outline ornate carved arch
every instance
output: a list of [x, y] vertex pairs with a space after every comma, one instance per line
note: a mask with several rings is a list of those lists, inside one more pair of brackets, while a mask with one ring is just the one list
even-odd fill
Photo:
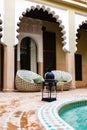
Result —
[[87, 20], [84, 21], [80, 24], [78, 29], [77, 30], [76, 37], [76, 41], [77, 43], [80, 38], [80, 29], [83, 29], [87, 31]]
[[[2, 25], [2, 20], [0, 18], [0, 40], [1, 42], [2, 35], [1, 31], [2, 33], [2, 28], [1, 23]], [[1, 18], [1, 14], [0, 16]]]
[[[30, 10], [28, 7], [25, 12], [22, 13], [22, 16], [19, 17], [20, 22], [17, 23], [18, 28], [17, 31], [18, 33], [17, 38], [18, 38], [20, 34], [19, 35], [20, 26], [24, 16], [29, 17], [36, 18], [41, 20], [45, 20], [48, 21], [58, 23], [59, 29], [60, 27], [62, 38], [61, 36], [62, 40], [62, 42], [65, 46], [66, 42], [66, 38], [65, 33], [66, 33], [64, 29], [64, 25], [63, 27], [62, 22], [63, 21], [59, 20], [59, 16], [54, 14], [56, 13], [55, 12], [50, 10], [50, 8], [45, 8], [45, 6], [40, 7], [39, 5], [35, 6], [37, 7], [31, 6]], [[44, 19], [43, 18], [44, 15]], [[64, 50], [64, 47], [63, 48]]]

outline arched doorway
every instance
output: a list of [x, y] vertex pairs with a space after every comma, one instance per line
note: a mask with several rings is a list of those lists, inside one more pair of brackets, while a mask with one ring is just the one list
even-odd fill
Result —
[[23, 38], [20, 44], [20, 69], [33, 70], [31, 71], [37, 72], [37, 49], [35, 41], [29, 37], [24, 37], [26, 38]]
[[[19, 33], [17, 37], [20, 43], [21, 36], [25, 35], [34, 37], [36, 40], [38, 45], [37, 50], [39, 53], [37, 55], [38, 59], [37, 64], [37, 72], [41, 74], [42, 76], [47, 71], [49, 66], [50, 66], [51, 69], [54, 70], [58, 68], [59, 65], [60, 67], [60, 63], [57, 61], [59, 57], [57, 55], [58, 51], [57, 53], [56, 45], [58, 42], [58, 46], [57, 48], [60, 47], [62, 48], [63, 45], [59, 45], [63, 43], [65, 38], [61, 37], [65, 35], [65, 31], [63, 31], [64, 26], [61, 25], [61, 21], [60, 19], [58, 23], [58, 15], [54, 16], [54, 13], [49, 11], [51, 9], [45, 9], [44, 6], [40, 7], [39, 8], [39, 4], [36, 8], [26, 9], [26, 10], [27, 11], [22, 13], [23, 17], [19, 17], [20, 22], [17, 23], [18, 27], [19, 25], [19, 29], [17, 29], [18, 34]], [[46, 31], [45, 31], [42, 29], [45, 25], [46, 27]], [[64, 58], [64, 54], [62, 52], [62, 54]], [[44, 42], [41, 42], [41, 38], [42, 40]], [[56, 28], [56, 32], [55, 34], [55, 30]], [[49, 38], [48, 36], [49, 34]]]
[[83, 25], [80, 25], [78, 30], [76, 31], [79, 32], [75, 35], [77, 35], [77, 39], [76, 40], [78, 44], [77, 45], [77, 51], [75, 55], [75, 74], [76, 86], [79, 87], [87, 87], [87, 22], [83, 23], [81, 24]]
[[4, 55], [4, 51], [3, 46], [4, 45], [0, 44], [0, 91], [4, 90], [3, 89], [3, 64], [4, 60], [3, 62]]

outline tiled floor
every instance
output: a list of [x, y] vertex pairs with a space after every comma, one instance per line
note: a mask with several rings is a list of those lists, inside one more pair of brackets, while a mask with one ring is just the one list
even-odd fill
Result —
[[[41, 101], [42, 92], [30, 93], [12, 92], [0, 92], [0, 130], [42, 130], [38, 121], [37, 115], [38, 111], [42, 105], [49, 103], [47, 102]], [[86, 88], [84, 89], [76, 89], [68, 91], [61, 91], [57, 93], [57, 100], [64, 100], [72, 98], [85, 97], [87, 97], [87, 90]]]

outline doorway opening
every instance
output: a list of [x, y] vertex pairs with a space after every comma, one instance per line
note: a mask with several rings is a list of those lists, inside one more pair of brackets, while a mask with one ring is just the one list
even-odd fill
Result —
[[3, 61], [4, 57], [4, 48], [2, 44], [0, 44], [0, 91], [4, 90], [3, 89], [3, 71], [4, 59]]
[[75, 54], [75, 77], [76, 81], [81, 81], [82, 79], [82, 55], [80, 54]]
[[29, 37], [26, 37], [22, 39], [20, 46], [20, 68], [22, 69], [31, 70], [35, 72], [37, 71], [37, 49], [35, 41]]
[[43, 64], [44, 62], [43, 66], [43, 70], [44, 74], [50, 69], [51, 70], [55, 70], [56, 68], [56, 34], [53, 32], [43, 31]]

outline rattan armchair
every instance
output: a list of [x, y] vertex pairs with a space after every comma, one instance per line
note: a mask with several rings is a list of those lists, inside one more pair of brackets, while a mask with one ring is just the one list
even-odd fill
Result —
[[16, 74], [15, 83], [16, 88], [18, 91], [27, 92], [37, 92], [41, 91], [42, 83], [43, 79], [44, 81], [43, 77], [38, 74], [28, 70], [18, 70]]
[[61, 90], [61, 91], [65, 90], [69, 90], [71, 88], [72, 82], [72, 77], [70, 73], [64, 71], [58, 70], [54, 70], [52, 71], [55, 76], [55, 78], [57, 81], [57, 90]]

